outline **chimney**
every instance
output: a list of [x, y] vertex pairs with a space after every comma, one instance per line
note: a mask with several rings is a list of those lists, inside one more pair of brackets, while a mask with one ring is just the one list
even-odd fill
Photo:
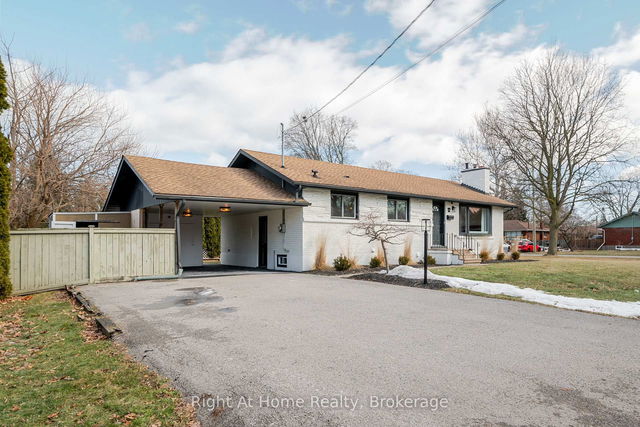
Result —
[[465, 169], [461, 173], [461, 183], [465, 185], [486, 193], [490, 192], [490, 173], [488, 168], [483, 166], [476, 165], [475, 164], [473, 168], [469, 168], [469, 164], [465, 162]]

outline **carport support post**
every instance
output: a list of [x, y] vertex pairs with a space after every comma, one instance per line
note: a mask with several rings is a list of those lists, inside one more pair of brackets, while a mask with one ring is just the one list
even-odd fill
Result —
[[174, 219], [176, 242], [176, 260], [177, 270], [176, 274], [181, 275], [182, 271], [181, 256], [181, 249], [180, 226], [180, 217], [181, 211], [185, 204], [184, 200], [180, 200], [175, 202], [175, 210]]

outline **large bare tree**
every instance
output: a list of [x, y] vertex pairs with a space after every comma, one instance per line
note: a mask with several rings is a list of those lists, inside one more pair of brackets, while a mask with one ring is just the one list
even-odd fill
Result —
[[501, 103], [494, 108], [488, 108], [482, 118], [482, 125], [492, 137], [506, 148], [509, 159], [515, 165], [518, 175], [532, 191], [537, 204], [536, 215], [539, 219], [543, 215], [548, 218], [550, 230], [549, 254], [557, 254], [558, 229], [574, 212], [576, 204], [587, 200], [596, 186], [600, 184], [596, 179], [603, 166], [618, 160], [617, 156], [625, 146], [626, 140], [625, 131], [620, 122], [621, 90], [619, 78], [602, 63], [591, 57], [570, 55], [555, 49], [536, 62], [525, 62], [517, 68], [513, 77], [507, 80], [501, 91]]
[[496, 196], [515, 203], [516, 207], [505, 212], [503, 219], [528, 220], [525, 208], [523, 188], [514, 178], [517, 174], [517, 170], [511, 161], [506, 147], [493, 137], [481, 117], [477, 117], [476, 122], [476, 127], [458, 134], [459, 145], [456, 151], [456, 162], [449, 167], [454, 171], [454, 179], [460, 180], [460, 169], [462, 165], [467, 163], [481, 165], [487, 167], [490, 172], [491, 193]]
[[592, 205], [604, 219], [609, 220], [619, 217], [636, 210], [640, 209], [640, 175], [629, 175], [610, 178], [605, 181], [594, 190], [591, 200]]
[[52, 211], [94, 210], [99, 209], [108, 189], [114, 170], [121, 156], [138, 150], [138, 145], [127, 124], [126, 116], [108, 101], [106, 97], [86, 82], [73, 82], [64, 71], [47, 69], [41, 65], [14, 60], [7, 52], [8, 88], [8, 100], [12, 108], [3, 119], [15, 157], [10, 166], [12, 177], [11, 226], [15, 228], [40, 226]]
[[285, 148], [289, 154], [299, 157], [342, 164], [350, 162], [350, 152], [356, 148], [353, 142], [357, 125], [356, 121], [346, 116], [338, 116], [334, 115], [328, 116], [321, 113], [313, 115], [313, 109], [308, 109], [301, 113], [295, 113], [290, 120], [289, 128], [285, 134]]

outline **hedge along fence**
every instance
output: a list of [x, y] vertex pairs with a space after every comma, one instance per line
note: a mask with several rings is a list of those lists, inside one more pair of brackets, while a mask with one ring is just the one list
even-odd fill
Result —
[[136, 277], [163, 275], [172, 275], [176, 273], [176, 258], [175, 231], [171, 229], [132, 229], [98, 228], [91, 227], [76, 229], [52, 229], [12, 231], [10, 244], [11, 258], [10, 272], [13, 285], [13, 294], [22, 294], [60, 288], [65, 286], [101, 282], [130, 280]]

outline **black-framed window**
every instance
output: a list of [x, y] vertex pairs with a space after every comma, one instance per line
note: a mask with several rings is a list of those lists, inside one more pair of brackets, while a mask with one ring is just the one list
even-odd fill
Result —
[[331, 216], [337, 218], [346, 218], [355, 219], [357, 216], [357, 196], [353, 194], [333, 193], [331, 195]]
[[460, 205], [460, 234], [491, 234], [491, 208], [486, 206]]
[[387, 205], [388, 219], [398, 221], [409, 221], [409, 202], [407, 199], [387, 198]]

